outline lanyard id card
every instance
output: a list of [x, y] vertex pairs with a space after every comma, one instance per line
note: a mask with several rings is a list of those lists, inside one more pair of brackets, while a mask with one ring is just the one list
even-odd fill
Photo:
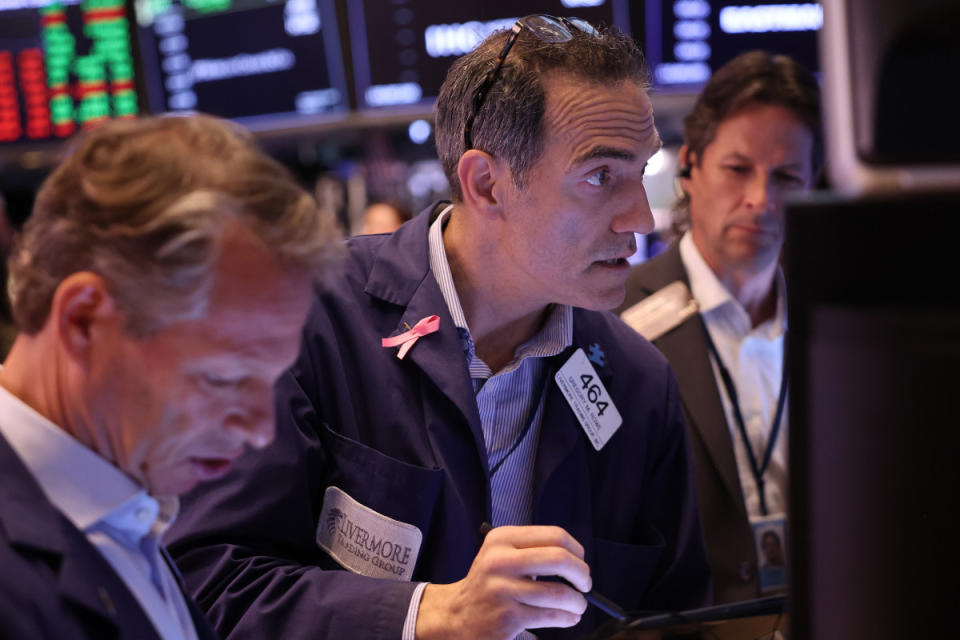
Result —
[[775, 515], [750, 517], [750, 522], [753, 533], [758, 561], [758, 582], [761, 595], [768, 595], [785, 591], [788, 587], [786, 517], [782, 514]]

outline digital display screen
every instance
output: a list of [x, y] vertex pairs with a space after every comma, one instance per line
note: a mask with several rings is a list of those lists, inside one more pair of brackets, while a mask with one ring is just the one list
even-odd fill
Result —
[[13, 143], [65, 138], [81, 128], [88, 128], [108, 118], [136, 117], [139, 109], [128, 17], [122, 0], [67, 0], [63, 2], [45, 2], [41, 0], [3, 0], [0, 4], [0, 142]]
[[633, 15], [633, 29], [636, 35], [643, 34], [644, 50], [650, 64], [655, 85], [663, 88], [670, 87], [687, 88], [699, 86], [708, 80], [713, 71], [741, 53], [757, 49], [790, 56], [815, 73], [819, 70], [817, 43], [817, 33], [822, 25], [823, 13], [819, 3], [802, 3], [788, 4], [774, 0], [751, 0], [744, 2], [709, 0], [646, 0], [643, 15]]
[[559, 16], [576, 16], [596, 25], [614, 25], [626, 32], [629, 24], [629, 0], [425, 0], [351, 0], [347, 6], [358, 108], [383, 107], [428, 103], [435, 98], [452, 62], [471, 50], [493, 31], [511, 28], [518, 18], [531, 14], [542, 13]]
[[153, 112], [198, 111], [236, 120], [253, 129], [268, 127], [283, 115], [295, 120], [345, 110], [348, 104], [336, 14], [331, 0], [137, 0], [136, 11], [141, 55], [150, 107]]

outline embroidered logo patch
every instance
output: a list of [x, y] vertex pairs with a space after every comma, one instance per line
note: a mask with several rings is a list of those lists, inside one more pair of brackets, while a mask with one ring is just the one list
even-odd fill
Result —
[[317, 527], [316, 542], [322, 548], [343, 567], [355, 573], [370, 577], [410, 581], [422, 543], [422, 533], [418, 527], [389, 518], [358, 502], [336, 486], [326, 488], [322, 509]]

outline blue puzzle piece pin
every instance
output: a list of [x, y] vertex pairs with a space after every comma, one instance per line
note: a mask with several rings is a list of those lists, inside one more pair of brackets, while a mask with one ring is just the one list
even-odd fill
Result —
[[600, 347], [598, 343], [594, 343], [589, 348], [588, 359], [593, 362], [599, 367], [603, 367], [605, 364], [605, 356], [604, 352]]

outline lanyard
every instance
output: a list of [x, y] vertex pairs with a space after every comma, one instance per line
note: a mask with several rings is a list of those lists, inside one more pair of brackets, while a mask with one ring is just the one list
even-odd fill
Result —
[[[787, 351], [784, 351], [783, 368], [777, 404], [769, 438], [762, 460], [759, 465], [747, 434], [745, 423], [742, 415], [736, 390], [732, 377], [724, 364], [704, 322], [704, 332], [709, 349], [716, 363], [729, 399], [731, 403], [733, 416], [741, 436], [758, 492], [761, 512], [764, 516], [768, 515], [765, 493], [765, 482], [763, 476], [769, 465], [780, 430], [788, 385]], [[786, 343], [786, 336], [784, 336], [784, 350]]]
[[525, 425], [510, 448], [490, 469], [491, 478], [502, 465], [514, 452], [519, 446], [526, 436], [533, 425], [534, 420], [543, 401], [543, 392], [551, 373], [551, 368], [545, 362], [544, 369], [536, 388], [536, 392], [533, 396]]

